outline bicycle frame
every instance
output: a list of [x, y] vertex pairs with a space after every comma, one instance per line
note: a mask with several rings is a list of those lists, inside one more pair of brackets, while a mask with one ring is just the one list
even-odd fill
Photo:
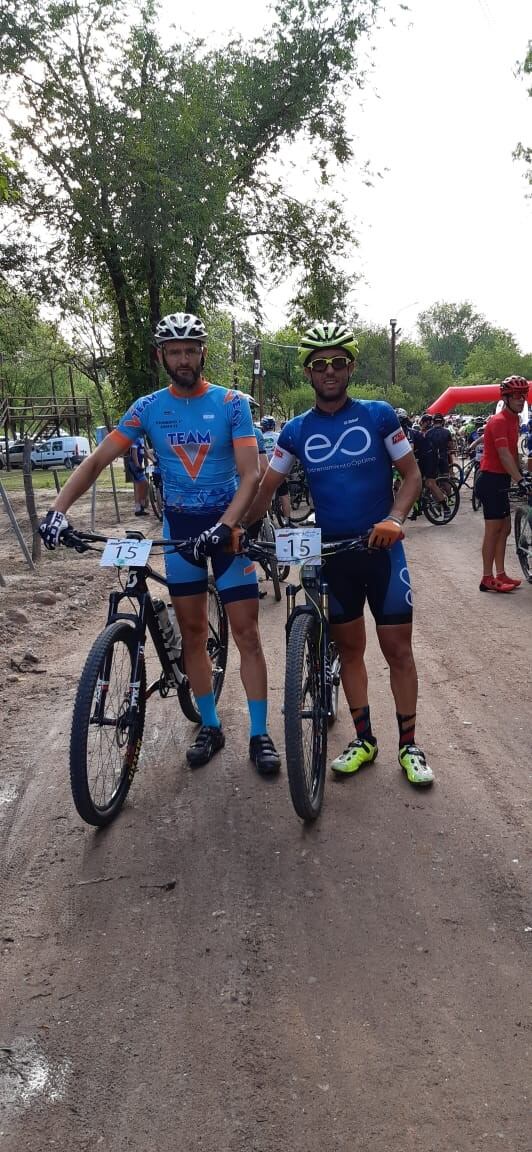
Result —
[[[146, 688], [146, 699], [149, 699], [157, 689], [163, 697], [167, 696], [170, 689], [186, 680], [186, 674], [179, 669], [175, 671], [171, 665], [157, 621], [152, 599], [147, 583], [148, 577], [167, 587], [167, 580], [148, 566], [129, 569], [128, 579], [125, 587], [121, 592], [115, 591], [110, 593], [106, 627], [118, 620], [130, 620], [134, 624], [137, 640], [132, 687], [137, 683], [141, 664], [144, 658], [146, 630], [150, 634], [161, 665], [162, 674]], [[136, 612], [119, 612], [120, 601], [133, 598], [138, 601], [139, 607]]]

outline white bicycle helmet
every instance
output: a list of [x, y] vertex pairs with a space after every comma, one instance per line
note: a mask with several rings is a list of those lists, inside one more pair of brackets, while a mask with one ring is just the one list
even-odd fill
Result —
[[177, 312], [163, 317], [155, 329], [154, 338], [156, 344], [161, 345], [170, 341], [177, 341], [191, 340], [205, 343], [207, 339], [207, 333], [201, 320], [196, 316], [189, 313]]

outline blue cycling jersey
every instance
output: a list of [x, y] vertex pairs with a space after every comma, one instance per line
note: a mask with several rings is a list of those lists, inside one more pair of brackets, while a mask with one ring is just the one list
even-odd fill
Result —
[[316, 512], [316, 522], [327, 536], [351, 536], [369, 531], [374, 524], [388, 515], [393, 502], [392, 481], [392, 462], [411, 452], [411, 448], [392, 407], [385, 402], [353, 400], [349, 398], [341, 409], [331, 414], [315, 407], [287, 422], [280, 434], [270, 465], [275, 470], [287, 475], [296, 457], [304, 466]]
[[190, 395], [180, 396], [171, 386], [135, 400], [111, 435], [126, 448], [142, 434], [147, 435], [158, 457], [167, 507], [194, 514], [208, 511], [223, 512], [232, 500], [238, 486], [238, 477], [235, 464], [233, 442], [257, 446], [249, 404], [232, 391], [201, 380]]

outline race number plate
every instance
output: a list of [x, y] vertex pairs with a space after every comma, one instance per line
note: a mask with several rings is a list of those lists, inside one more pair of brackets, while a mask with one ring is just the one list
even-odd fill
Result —
[[314, 527], [303, 528], [299, 529], [295, 528], [278, 529], [275, 533], [276, 545], [276, 556], [278, 560], [287, 563], [298, 563], [305, 562], [312, 558], [321, 556], [321, 529]]
[[100, 562], [100, 566], [133, 567], [141, 567], [147, 563], [153, 542], [149, 540], [123, 539], [109, 539], [106, 544]]

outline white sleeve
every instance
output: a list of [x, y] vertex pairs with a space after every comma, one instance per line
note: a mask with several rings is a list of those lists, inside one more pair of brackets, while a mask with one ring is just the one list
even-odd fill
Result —
[[296, 457], [276, 444], [273, 454], [269, 461], [269, 467], [275, 471], [284, 475], [288, 475], [296, 458]]
[[398, 460], [412, 452], [412, 448], [402, 428], [399, 428], [390, 433], [384, 440], [385, 447], [392, 461]]

